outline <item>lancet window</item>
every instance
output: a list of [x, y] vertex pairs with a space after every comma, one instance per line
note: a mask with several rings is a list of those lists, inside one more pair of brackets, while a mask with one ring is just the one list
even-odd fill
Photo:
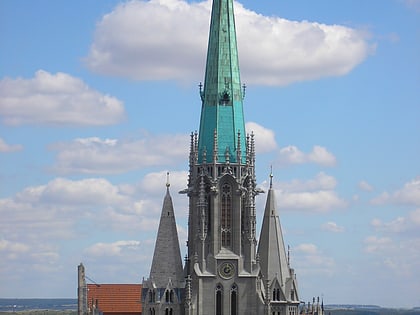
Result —
[[231, 304], [230, 308], [231, 312], [231, 315], [238, 315], [238, 289], [236, 285], [237, 284], [234, 284], [231, 289]]
[[219, 283], [216, 287], [216, 315], [223, 315], [223, 297], [222, 299], [223, 293], [223, 289], [221, 285]]
[[156, 292], [154, 290], [150, 290], [149, 293], [149, 303], [155, 303], [156, 301]]
[[174, 291], [172, 290], [166, 290], [165, 293], [165, 302], [168, 303], [173, 303], [174, 301]]
[[280, 289], [278, 288], [274, 288], [273, 291], [272, 300], [275, 301], [280, 301]]
[[232, 208], [232, 189], [229, 184], [225, 184], [222, 186], [221, 203], [221, 215], [220, 219], [221, 221], [221, 235], [222, 247], [229, 248], [231, 247], [231, 242]]

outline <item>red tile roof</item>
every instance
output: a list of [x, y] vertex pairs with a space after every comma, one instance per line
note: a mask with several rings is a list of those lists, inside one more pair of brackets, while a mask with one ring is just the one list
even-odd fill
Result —
[[142, 309], [141, 302], [141, 297], [142, 285], [138, 284], [88, 284], [87, 287], [88, 291], [87, 295], [88, 299], [88, 307], [91, 308], [93, 303], [94, 304], [98, 303], [98, 308], [104, 313], [122, 313], [141, 314]]

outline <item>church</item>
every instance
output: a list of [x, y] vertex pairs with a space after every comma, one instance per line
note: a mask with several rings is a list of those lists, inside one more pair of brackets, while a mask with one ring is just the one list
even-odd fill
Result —
[[[256, 160], [255, 144], [257, 140], [252, 133], [246, 134], [243, 107], [246, 86], [241, 84], [236, 36], [233, 0], [213, 0], [204, 84], [200, 83], [201, 113], [199, 131], [191, 133], [189, 155], [189, 174], [186, 188], [181, 191], [189, 201], [187, 254], [183, 265], [176, 225], [174, 208], [170, 192], [170, 184], [168, 178], [149, 277], [141, 284], [125, 285], [86, 285], [83, 265], [79, 265], [79, 315], [94, 314], [161, 315], [269, 315], [324, 314], [323, 302], [301, 304], [295, 272], [290, 265], [289, 255], [286, 251], [272, 183], [273, 175], [270, 175], [270, 185], [266, 194], [266, 203], [259, 236], [257, 235], [256, 196], [265, 192], [257, 187], [255, 170]], [[115, 299], [119, 302], [108, 302]]]
[[285, 249], [281, 227], [277, 211], [271, 175], [261, 230], [258, 239], [256, 228], [256, 196], [263, 191], [257, 188], [255, 171], [256, 155], [254, 134], [246, 134], [243, 109], [245, 86], [241, 84], [234, 15], [233, 0], [213, 0], [208, 46], [204, 85], [200, 84], [201, 112], [199, 132], [192, 133], [190, 143], [188, 185], [182, 192], [189, 200], [189, 209], [187, 255], [184, 268], [182, 263], [173, 206], [168, 183], [163, 205], [149, 278], [143, 281], [142, 298], [143, 315], [207, 315], [211, 314], [222, 315], [293, 315], [298, 314], [300, 301], [295, 273], [291, 266]]

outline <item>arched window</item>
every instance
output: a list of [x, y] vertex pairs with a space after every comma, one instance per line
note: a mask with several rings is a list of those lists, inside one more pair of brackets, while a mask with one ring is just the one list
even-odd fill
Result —
[[150, 290], [149, 293], [149, 303], [155, 303], [156, 299], [156, 294], [154, 290]]
[[230, 308], [231, 310], [231, 315], [238, 315], [238, 289], [236, 285], [237, 284], [234, 284], [231, 289], [231, 304]]
[[231, 239], [232, 205], [232, 189], [229, 184], [225, 184], [222, 186], [221, 203], [221, 212], [220, 223], [221, 229], [221, 237], [222, 247], [229, 248], [231, 247]]
[[281, 296], [280, 292], [281, 292], [279, 288], [275, 288], [273, 289], [272, 300], [275, 301], [281, 301]]
[[221, 285], [219, 283], [216, 288], [216, 315], [223, 315], [223, 289]]

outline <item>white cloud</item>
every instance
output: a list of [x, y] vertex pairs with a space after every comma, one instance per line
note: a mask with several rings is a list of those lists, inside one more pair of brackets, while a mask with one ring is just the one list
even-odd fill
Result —
[[114, 97], [103, 94], [91, 88], [80, 79], [73, 77], [68, 74], [59, 72], [54, 75], [44, 70], [40, 70], [35, 73], [35, 77], [31, 79], [27, 79], [19, 78], [15, 79], [5, 78], [0, 81], [0, 115], [2, 122], [8, 125], [36, 124], [63, 125], [106, 125], [115, 124], [123, 120], [125, 116], [124, 106], [122, 102]]
[[97, 242], [83, 250], [83, 262], [87, 272], [97, 283], [132, 283], [141, 281], [141, 277], [148, 275], [155, 241], [151, 239], [145, 239], [140, 241], [136, 240], [121, 240], [110, 242]]
[[249, 134], [254, 133], [256, 141], [256, 149], [257, 153], [264, 153], [272, 151], [276, 149], [277, 147], [277, 143], [276, 143], [274, 131], [270, 129], [268, 129], [254, 122], [250, 122], [246, 123], [246, 132]]
[[297, 252], [300, 252], [304, 254], [316, 254], [318, 253], [318, 249], [316, 245], [308, 243], [302, 243], [304, 244], [300, 244], [296, 247], [293, 249]]
[[[167, 180], [167, 172], [164, 171], [160, 172], [155, 172], [149, 173], [145, 176], [144, 176], [140, 185], [142, 190], [143, 191], [149, 194], [159, 192], [159, 195], [161, 195], [163, 190], [164, 185]], [[171, 191], [177, 192], [186, 188], [188, 183], [188, 171], [175, 171], [173, 172], [169, 172], [169, 182]]]
[[[22, 284], [31, 276], [43, 286], [48, 286], [42, 278], [46, 274], [51, 277], [69, 282], [74, 278], [74, 268], [78, 262], [84, 261], [94, 266], [91, 272], [97, 271], [107, 276], [106, 281], [129, 281], [147, 274], [160, 215], [166, 182], [165, 178], [161, 178], [161, 185], [156, 184], [144, 191], [144, 183], [115, 185], [103, 178], [89, 178], [78, 180], [72, 180], [64, 178], [56, 178], [42, 185], [28, 187], [8, 198], [0, 199], [0, 255], [1, 259], [0, 278]], [[181, 178], [186, 173], [174, 172], [171, 178], [173, 186], [181, 186]], [[181, 240], [185, 240], [186, 230], [179, 226]], [[114, 231], [124, 240], [111, 240]], [[178, 209], [179, 204], [174, 202], [174, 208]], [[65, 249], [70, 243], [71, 251]], [[88, 239], [91, 245], [84, 244]], [[0, 291], [4, 292], [4, 288], [0, 287]], [[154, 177], [145, 175], [149, 179]]]
[[5, 239], [0, 239], [0, 256], [8, 260], [14, 260], [18, 258], [18, 256], [29, 251], [30, 247], [26, 244], [19, 242], [15, 242], [9, 241]]
[[344, 227], [337, 225], [337, 223], [333, 222], [328, 222], [322, 225], [322, 229], [328, 231], [336, 233], [340, 233], [345, 231]]
[[418, 208], [387, 222], [375, 217], [370, 223], [377, 235], [371, 235], [364, 240], [365, 248], [365, 252], [369, 253], [376, 264], [391, 272], [395, 276], [402, 276], [412, 278], [418, 278], [420, 275], [418, 267], [420, 263], [420, 253], [418, 249], [420, 248], [420, 208]]
[[153, 200], [147, 192], [140, 192], [135, 189], [129, 190], [112, 184], [107, 180], [99, 178], [93, 178], [78, 180], [71, 180], [63, 178], [56, 178], [44, 185], [28, 187], [9, 198], [0, 199], [0, 229], [9, 242], [22, 243], [28, 245], [35, 243], [48, 243], [77, 238], [81, 232], [89, 234], [93, 231], [90, 227], [94, 224], [96, 230], [111, 230], [128, 232], [141, 230], [146, 231], [153, 230], [157, 225], [165, 188], [164, 181], [159, 189], [161, 194]]
[[63, 178], [57, 178], [52, 180], [46, 185], [33, 187], [29, 187], [16, 194], [15, 200], [19, 202], [31, 202], [32, 205], [39, 204], [77, 206], [104, 205], [121, 205], [127, 202], [127, 197], [120, 194], [118, 187], [115, 186], [105, 179], [97, 178], [91, 178], [75, 181]]
[[308, 159], [309, 161], [320, 165], [327, 166], [335, 166], [336, 162], [336, 159], [334, 155], [329, 152], [326, 148], [321, 146], [315, 145], [312, 150], [308, 155]]
[[[378, 231], [386, 233], [395, 233], [399, 234], [404, 233], [408, 233], [411, 235], [415, 235], [417, 231], [420, 231], [420, 208], [410, 212], [405, 216], [400, 216], [393, 220], [389, 222], [384, 222], [380, 219], [376, 218], [371, 221], [371, 225]], [[420, 233], [417, 233], [419, 237], [420, 237]]]
[[288, 165], [289, 164], [302, 164], [306, 162], [308, 160], [306, 155], [295, 146], [290, 145], [288, 146], [280, 149], [279, 154], [279, 163], [282, 164]]
[[295, 179], [289, 182], [275, 182], [276, 194], [277, 205], [279, 209], [292, 210], [298, 210], [320, 212], [327, 212], [339, 208], [347, 207], [347, 202], [339, 197], [334, 190], [337, 184], [335, 178], [320, 171], [315, 177], [315, 178], [303, 181], [301, 180]]
[[[119, 5], [110, 13], [104, 16], [97, 26], [94, 37], [86, 62], [89, 68], [97, 73], [127, 77], [139, 80], [160, 80], [197, 81], [203, 76], [210, 15], [211, 1], [187, 3], [181, 0], [168, 0], [162, 1], [152, 0], [150, 1], [131, 1]], [[235, 12], [239, 51], [244, 82], [268, 85], [283, 85], [298, 81], [310, 80], [328, 76], [337, 76], [346, 74], [365, 59], [372, 49], [365, 39], [365, 32], [338, 25], [328, 25], [305, 21], [297, 22], [274, 17], [263, 16], [243, 7], [240, 3], [235, 2]]]
[[101, 139], [96, 137], [80, 139], [76, 139], [69, 143], [58, 143], [52, 146], [51, 149], [58, 151], [55, 164], [52, 169], [61, 174], [75, 173], [90, 174], [115, 174], [134, 170], [149, 166], [172, 165], [179, 163], [187, 158], [189, 140], [187, 135], [144, 135], [144, 137], [137, 139], [118, 140], [114, 139]]
[[24, 149], [22, 145], [11, 145], [6, 143], [4, 139], [0, 138], [0, 152], [6, 153], [19, 151]]
[[385, 250], [390, 248], [390, 247], [394, 245], [391, 239], [392, 238], [386, 237], [369, 236], [364, 240], [365, 246], [365, 251], [368, 253], [372, 253]]
[[334, 191], [318, 191], [314, 192], [286, 193], [277, 194], [278, 206], [280, 208], [289, 210], [294, 209], [309, 211], [322, 212], [327, 212], [335, 209], [344, 207], [346, 206], [346, 202], [338, 197]]
[[315, 244], [309, 243], [304, 243], [292, 248], [293, 253], [293, 257], [295, 256], [297, 257], [292, 259], [295, 261], [296, 269], [300, 271], [298, 273], [307, 275], [310, 274], [325, 274], [329, 276], [334, 275], [336, 265], [334, 259], [324, 254]]
[[373, 191], [374, 188], [367, 182], [363, 180], [361, 181], [360, 181], [358, 185], [359, 189], [360, 189], [364, 191]]
[[403, 185], [405, 186], [391, 193], [388, 192], [384, 192], [380, 195], [371, 200], [371, 203], [376, 205], [389, 204], [387, 203], [397, 204], [417, 206], [420, 206], [420, 176]]
[[123, 231], [132, 234], [141, 231], [144, 233], [148, 233], [156, 231], [159, 221], [159, 215], [161, 210], [161, 206], [157, 200], [144, 200], [134, 203], [130, 208], [124, 207], [125, 208], [109, 207], [102, 210], [100, 216], [96, 218], [92, 218], [93, 222], [102, 230], [110, 229], [114, 231]]
[[410, 278], [418, 278], [420, 275], [418, 267], [420, 263], [420, 253], [417, 248], [420, 248], [420, 237], [416, 237], [404, 239], [394, 239], [388, 236], [382, 237], [374, 236], [370, 236], [365, 239], [365, 252], [371, 255], [374, 260], [375, 258], [376, 267], [385, 268], [395, 276], [402, 276]]
[[5, 236], [12, 242], [27, 242], [42, 241], [52, 239], [60, 240], [73, 238], [75, 220], [73, 217], [83, 218], [83, 213], [77, 209], [70, 211], [67, 206], [55, 207], [28, 199], [20, 198], [17, 196], [14, 198], [0, 199], [0, 214], [3, 218], [0, 222], [0, 229]]
[[319, 172], [314, 179], [309, 179], [304, 181], [297, 179], [295, 179], [289, 182], [280, 182], [275, 186], [278, 187], [283, 191], [292, 192], [316, 191], [321, 190], [332, 190], [336, 188], [337, 182], [335, 178], [323, 172]]
[[407, 228], [407, 222], [405, 218], [403, 217], [399, 217], [394, 220], [390, 222], [386, 223], [382, 222], [381, 220], [376, 218], [372, 220], [371, 225], [375, 227], [378, 230], [383, 230], [389, 232], [394, 232], [398, 233], [401, 232]]
[[120, 255], [124, 252], [128, 251], [133, 252], [139, 252], [141, 243], [140, 241], [132, 240], [126, 240], [128, 241], [122, 240], [124, 241], [118, 241], [110, 243], [101, 243], [103, 242], [96, 243], [86, 249], [85, 252], [89, 255], [97, 257], [102, 257]]
[[331, 167], [336, 165], [336, 160], [335, 156], [331, 153], [324, 147], [317, 145], [314, 146], [311, 152], [305, 153], [295, 146], [290, 145], [280, 149], [279, 154], [276, 162], [282, 165], [298, 164], [313, 163], [318, 164], [323, 166], [327, 166]]

